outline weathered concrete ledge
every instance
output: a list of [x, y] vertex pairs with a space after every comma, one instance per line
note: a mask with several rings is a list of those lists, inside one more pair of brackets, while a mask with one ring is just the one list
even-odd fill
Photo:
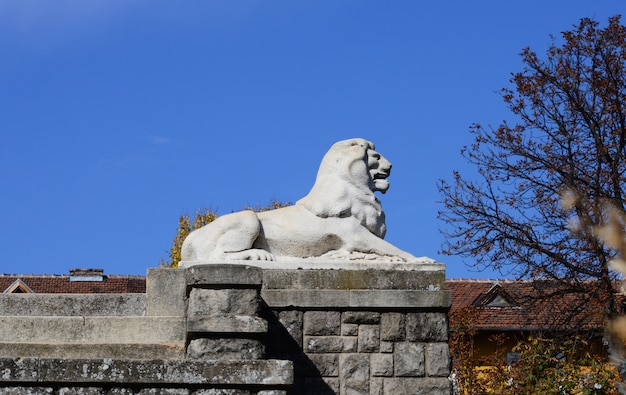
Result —
[[116, 316], [106, 317], [91, 317], [17, 316], [1, 316], [0, 321], [0, 342], [15, 342], [65, 344], [79, 343], [88, 344], [118, 343], [123, 342], [132, 344], [172, 342], [185, 344], [185, 320], [178, 317], [146, 317], [132, 316], [120, 317]]
[[444, 288], [445, 276], [445, 265], [436, 263], [429, 259], [424, 258], [426, 263], [347, 262], [343, 263], [307, 260], [299, 262], [262, 262], [246, 261], [246, 263], [214, 263], [189, 261], [189, 269], [176, 269], [186, 271], [187, 285], [199, 284], [226, 285], [234, 284], [261, 285], [266, 289], [317, 289], [399, 289], [416, 290], [421, 289], [436, 291]]
[[215, 385], [232, 386], [243, 385], [272, 386], [289, 385], [293, 383], [293, 375], [292, 362], [280, 360], [261, 360], [241, 362], [242, 361], [196, 361], [150, 360], [96, 359], [57, 359], [35, 358], [0, 358], [0, 379], [5, 385], [10, 382], [19, 383], [73, 383], [88, 384], [92, 383], [157, 384], [163, 385], [184, 383], [188, 385]]
[[251, 265], [237, 264], [205, 264], [203, 265], [195, 266], [185, 269], [187, 285], [229, 285], [261, 287], [263, 280], [263, 271], [259, 268]]
[[270, 307], [349, 308], [411, 308], [447, 310], [451, 303], [451, 294], [444, 290], [445, 274], [445, 265], [428, 264], [429, 270], [424, 270], [426, 265], [405, 264], [397, 265], [405, 270], [392, 270], [385, 264], [370, 264], [364, 269], [359, 269], [349, 265], [344, 269], [267, 269], [263, 271], [263, 288], [260, 295]]
[[144, 294], [0, 294], [0, 316], [141, 316], [145, 314], [146, 303]]
[[272, 308], [285, 307], [330, 308], [381, 308], [400, 309], [404, 308], [439, 309], [447, 310], [451, 302], [451, 294], [447, 291], [399, 290], [351, 290], [315, 289], [311, 290], [301, 289], [292, 290], [286, 289], [262, 289], [261, 295], [266, 304]]
[[74, 344], [36, 343], [28, 342], [19, 343], [7, 342], [5, 343], [0, 343], [0, 357], [13, 357], [18, 356], [22, 357], [41, 358], [58, 358], [69, 359], [76, 358], [80, 359], [88, 356], [91, 358], [110, 358], [112, 357], [126, 359], [167, 359], [182, 360], [185, 356], [185, 344], [170, 342], [154, 344], [150, 344], [146, 343], [142, 344], [114, 343], [100, 344]]
[[445, 266], [437, 264], [425, 265], [410, 264], [394, 265], [394, 267], [402, 267], [404, 270], [396, 270], [388, 264], [370, 264], [365, 268], [353, 267], [353, 265], [346, 265], [346, 267], [337, 266], [333, 269], [318, 268], [300, 269], [264, 269], [263, 274], [263, 289], [349, 289], [353, 290], [360, 289], [389, 289], [443, 291], [445, 280]]
[[305, 258], [307, 259], [294, 258], [288, 259], [284, 257], [276, 261], [235, 261], [231, 262], [225, 261], [220, 262], [218, 261], [209, 262], [203, 261], [181, 261], [180, 266], [188, 269], [198, 269], [209, 266], [220, 266], [227, 267], [238, 266], [257, 267], [266, 270], [271, 270], [275, 269], [282, 270], [359, 270], [380, 269], [396, 271], [416, 271], [423, 272], [438, 271], [446, 266], [441, 264], [430, 258], [424, 257], [416, 258], [415, 262], [394, 262], [372, 261], [359, 261], [355, 260], [341, 261], [332, 261], [322, 258]]

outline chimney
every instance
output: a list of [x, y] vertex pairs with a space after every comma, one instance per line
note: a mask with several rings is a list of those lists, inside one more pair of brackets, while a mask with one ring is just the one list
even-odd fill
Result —
[[104, 279], [104, 270], [96, 268], [74, 268], [70, 270], [70, 282], [79, 281], [85, 281], [102, 282]]

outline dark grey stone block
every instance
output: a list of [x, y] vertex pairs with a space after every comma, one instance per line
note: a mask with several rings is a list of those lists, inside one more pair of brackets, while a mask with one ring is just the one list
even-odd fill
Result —
[[406, 323], [407, 341], [439, 342], [448, 340], [449, 330], [448, 319], [446, 313], [435, 313], [422, 312], [418, 313], [411, 313], [407, 314]]

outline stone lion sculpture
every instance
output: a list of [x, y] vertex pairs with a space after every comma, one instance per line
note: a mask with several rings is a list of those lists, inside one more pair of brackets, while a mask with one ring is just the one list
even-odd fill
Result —
[[257, 213], [250, 210], [242, 211], [222, 216], [213, 222], [192, 232], [185, 240], [182, 247], [182, 266], [201, 261], [219, 262], [245, 260], [277, 261], [293, 259], [320, 258], [330, 260], [366, 260], [398, 262], [414, 261], [418, 259], [382, 239], [386, 233], [385, 218], [380, 201], [375, 192], [385, 193], [389, 187], [388, 177], [392, 167], [390, 162], [375, 150], [374, 143], [358, 138], [336, 142], [322, 159], [315, 183], [308, 195], [298, 201], [292, 206]]

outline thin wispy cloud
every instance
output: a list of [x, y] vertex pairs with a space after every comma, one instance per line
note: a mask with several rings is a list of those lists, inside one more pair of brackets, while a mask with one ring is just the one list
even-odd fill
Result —
[[86, 1], [74, 0], [41, 1], [1, 0], [0, 5], [0, 30], [12, 37], [30, 45], [36, 44], [40, 46], [60, 40], [70, 39], [79, 33], [84, 34], [90, 31], [95, 31], [126, 15], [133, 3], [116, 0], [92, 0]]
[[75, 36], [77, 32], [86, 33], [114, 28], [128, 18], [154, 22], [158, 21], [164, 26], [186, 26], [190, 23], [200, 21], [214, 28], [230, 30], [245, 24], [265, 6], [257, 0], [248, 0], [236, 2], [196, 2], [186, 3], [138, 0], [133, 1], [119, 0], [57, 0], [53, 1], [37, 0], [0, 0], [0, 30], [17, 36], [22, 39], [37, 42], [54, 40], [56, 38], [68, 39]]
[[154, 135], [148, 137], [153, 144], [159, 145], [166, 144], [170, 142], [170, 139], [166, 137]]

